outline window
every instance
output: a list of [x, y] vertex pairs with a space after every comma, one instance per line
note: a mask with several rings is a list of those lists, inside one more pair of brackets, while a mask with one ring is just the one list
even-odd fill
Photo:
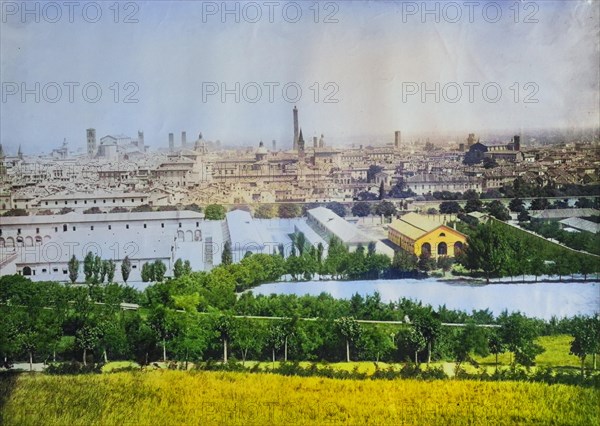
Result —
[[58, 272], [58, 268], [53, 268], [53, 272], [56, 272], [54, 273]]
[[58, 201], [55, 201], [55, 205], [58, 205]]
[[20, 235], [21, 233], [21, 228], [18, 228], [17, 230], [17, 234]]
[[444, 242], [438, 244], [437, 254], [441, 256], [443, 256], [447, 255], [447, 244]]
[[96, 204], [97, 202], [97, 200], [93, 200], [93, 203]]
[[110, 225], [108, 225], [108, 229], [111, 230], [112, 228], [112, 226]]
[[42, 273], [46, 273], [47, 271], [47, 269], [43, 268], [42, 271]]
[[72, 229], [74, 230], [72, 231], [76, 231], [76, 227], [74, 225]]
[[67, 232], [67, 226], [65, 223], [63, 226], [63, 232]]
[[92, 232], [94, 230], [94, 226], [91, 226], [90, 229]]
[[87, 204], [87, 200], [84, 200], [84, 204], [88, 205]]
[[45, 205], [48, 206], [48, 202], [46, 200]]
[[75, 199], [74, 204], [77, 205], [77, 200], [76, 201]]
[[161, 223], [161, 228], [164, 228], [164, 223]]
[[129, 224], [126, 224], [126, 229], [129, 229]]
[[58, 232], [58, 227], [55, 227], [55, 232]]
[[36, 233], [39, 234], [40, 230], [39, 226], [37, 229], [36, 227]]
[[132, 269], [137, 269], [137, 265], [132, 265]]
[[439, 234], [439, 237], [444, 237], [447, 235], [443, 232]]
[[179, 228], [182, 228], [182, 224], [180, 222], [178, 225]]
[[199, 222], [196, 222], [196, 227], [199, 227]]
[[135, 202], [134, 199], [131, 199], [131, 202], [134, 203]]
[[147, 228], [147, 224], [144, 224], [143, 227], [145, 230]]
[[68, 274], [68, 270], [67, 269], [63, 269], [63, 274], [66, 275]]

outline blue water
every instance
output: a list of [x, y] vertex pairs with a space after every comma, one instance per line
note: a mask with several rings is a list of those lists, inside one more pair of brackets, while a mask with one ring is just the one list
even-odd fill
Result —
[[318, 295], [323, 292], [330, 293], [334, 298], [348, 299], [356, 293], [364, 296], [378, 292], [383, 302], [397, 301], [402, 297], [421, 301], [436, 308], [445, 304], [448, 309], [461, 310], [469, 313], [473, 310], [490, 309], [496, 316], [506, 309], [510, 312], [519, 311], [531, 317], [549, 319], [553, 316], [559, 317], [568, 317], [576, 315], [591, 315], [600, 312], [600, 282], [568, 282], [556, 283], [506, 284], [494, 283], [486, 285], [454, 281], [450, 283], [433, 279], [418, 280], [410, 279], [396, 280], [330, 281], [288, 282], [265, 284], [252, 290], [254, 294], [273, 294]]

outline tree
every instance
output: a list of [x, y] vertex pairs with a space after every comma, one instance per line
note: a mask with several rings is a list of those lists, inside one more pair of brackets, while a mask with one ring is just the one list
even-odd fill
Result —
[[370, 183], [374, 182], [375, 178], [377, 174], [383, 171], [383, 167], [382, 166], [374, 165], [370, 165], [368, 170], [367, 171], [367, 182]]
[[92, 278], [94, 272], [95, 260], [94, 254], [90, 251], [91, 252], [88, 252], [84, 259], [84, 270], [85, 280], [86, 282], [90, 282]]
[[464, 209], [465, 212], [468, 213], [475, 212], [475, 211], [479, 212], [483, 211], [483, 205], [480, 199], [478, 198], [469, 198], [466, 203]]
[[461, 209], [459, 203], [455, 201], [445, 201], [441, 203], [440, 202], [439, 211], [442, 214], [457, 214], [459, 213]]
[[102, 260], [100, 256], [96, 255], [94, 258], [93, 270], [93, 274], [92, 281], [97, 284], [97, 283], [101, 283], [100, 278], [101, 278], [102, 270]]
[[155, 281], [163, 281], [165, 277], [166, 271], [167, 269], [165, 264], [160, 260], [156, 260], [153, 265], [154, 277]]
[[126, 284], [129, 278], [131, 270], [131, 262], [128, 256], [126, 256], [123, 260], [121, 266], [121, 271], [123, 280]]
[[189, 260], [185, 260], [183, 267], [183, 275], [189, 275], [193, 272], [190, 261]]
[[382, 215], [386, 217], [390, 217], [394, 215], [396, 212], [396, 208], [394, 204], [392, 202], [384, 200], [377, 204], [374, 209], [374, 213], [377, 215]]
[[326, 208], [331, 210], [339, 216], [343, 218], [347, 215], [347, 208], [342, 204], [338, 202], [331, 202], [326, 205]]
[[506, 349], [501, 337], [499, 333], [495, 330], [490, 333], [488, 344], [488, 348], [490, 353], [495, 355], [495, 362], [496, 372], [498, 369], [498, 364], [499, 364], [498, 360], [499, 354], [504, 353]]
[[380, 184], [379, 190], [379, 194], [378, 199], [380, 200], [384, 200], [385, 196], [385, 190], [384, 181], [382, 180]]
[[69, 277], [71, 283], [75, 283], [78, 277], [79, 269], [79, 263], [80, 263], [75, 256], [76, 255], [73, 255], [68, 263], [68, 267]]
[[530, 221], [531, 218], [530, 215], [527, 210], [523, 209], [518, 214], [517, 218], [520, 223], [521, 221], [521, 223]]
[[228, 239], [224, 245], [223, 251], [222, 254], [221, 263], [224, 265], [228, 265], [232, 264], [233, 260], [232, 252], [231, 243]]
[[535, 198], [531, 203], [530, 211], [531, 210], [545, 210], [549, 208], [550, 204], [547, 199], [543, 198]]
[[512, 212], [519, 213], [523, 211], [525, 209], [523, 200], [519, 198], [514, 198], [510, 201], [509, 206], [509, 208]]
[[467, 246], [464, 251], [464, 256], [461, 256], [461, 262], [467, 269], [474, 270], [481, 269], [485, 274], [488, 283], [491, 276], [496, 275], [500, 272], [509, 259], [509, 252], [507, 240], [504, 232], [500, 229], [498, 225], [491, 222], [479, 225], [475, 232], [467, 238]]
[[215, 329], [223, 343], [223, 362], [225, 365], [228, 361], [228, 344], [235, 332], [236, 326], [235, 321], [233, 317], [224, 315], [220, 315], [220, 316], [216, 318], [215, 325]]
[[493, 200], [486, 206], [488, 213], [497, 219], [502, 221], [506, 221], [510, 220], [510, 215], [508, 211], [504, 206], [501, 201], [497, 200]]
[[153, 264], [147, 262], [142, 265], [141, 273], [141, 277], [143, 282], [150, 282], [154, 281], [154, 275]]
[[392, 264], [394, 268], [400, 271], [406, 272], [410, 272], [416, 270], [418, 265], [418, 260], [419, 260], [415, 254], [406, 252], [405, 250], [400, 250], [395, 252]]
[[301, 209], [299, 205], [295, 204], [280, 204], [278, 210], [278, 216], [281, 218], [292, 218], [299, 217], [301, 214]]
[[173, 268], [173, 272], [175, 280], [176, 279], [181, 277], [184, 273], [184, 266], [183, 262], [181, 258], [178, 258], [175, 262]]
[[249, 353], [259, 354], [263, 348], [265, 343], [265, 335], [264, 326], [259, 322], [255, 322], [247, 319], [239, 322], [236, 329], [235, 344], [240, 350], [242, 361], [242, 365], [244, 365]]
[[75, 338], [76, 344], [79, 348], [83, 350], [83, 364], [87, 366], [87, 351], [95, 349], [99, 344], [101, 335], [101, 331], [99, 327], [89, 324], [85, 324], [84, 326], [76, 331]]
[[365, 217], [370, 215], [371, 213], [371, 208], [368, 202], [358, 202], [353, 205], [352, 209], [352, 213], [354, 216], [361, 217]]
[[597, 354], [600, 350], [600, 319], [597, 317], [575, 317], [572, 322], [572, 326], [571, 333], [574, 339], [571, 343], [570, 350], [570, 354], [578, 356], [581, 362], [581, 375], [584, 376], [585, 372], [585, 360], [588, 355]]
[[211, 204], [205, 207], [205, 219], [208, 220], [221, 220], [225, 219], [226, 210], [225, 207], [219, 204]]
[[430, 253], [427, 251], [423, 250], [420, 255], [418, 259], [418, 263], [417, 265], [419, 270], [422, 271], [427, 272], [432, 270], [435, 269], [436, 263], [435, 264], [435, 259], [432, 258]]
[[148, 323], [149, 325], [156, 335], [157, 339], [162, 342], [163, 354], [163, 362], [166, 362], [167, 358], [166, 344], [175, 334], [174, 320], [169, 309], [161, 305], [159, 305], [154, 307], [148, 316]]
[[454, 344], [453, 352], [456, 363], [456, 372], [459, 372], [461, 363], [471, 360], [471, 353], [484, 357], [489, 355], [489, 350], [486, 332], [483, 328], [476, 326], [473, 322], [469, 322], [459, 333], [458, 338], [455, 345]]
[[544, 352], [544, 348], [533, 341], [538, 335], [538, 331], [534, 322], [519, 313], [515, 313], [508, 315], [505, 310], [500, 316], [499, 321], [500, 325], [499, 334], [503, 343], [506, 347], [506, 349], [514, 354], [514, 362], [523, 365], [527, 367], [535, 365], [535, 357]]
[[423, 309], [419, 311], [418, 310], [413, 321], [414, 326], [417, 332], [423, 336], [427, 344], [428, 357], [427, 358], [427, 364], [429, 365], [431, 361], [432, 347], [435, 341], [439, 335], [441, 330], [441, 322], [435, 313], [429, 309]]
[[103, 283], [108, 275], [108, 273], [110, 266], [110, 262], [107, 260], [102, 260], [101, 264], [100, 281], [101, 282]]
[[114, 277], [116, 269], [116, 265], [114, 261], [111, 258], [108, 262], [107, 273], [107, 282], [111, 283], [114, 282]]
[[295, 233], [295, 237], [294, 241], [298, 251], [298, 252], [301, 257], [304, 253], [307, 243], [307, 241], [304, 232], [300, 232], [296, 234]]
[[483, 160], [483, 167], [486, 169], [491, 169], [497, 167], [498, 167], [498, 165], [496, 161], [492, 158], [486, 157]]
[[274, 364], [276, 357], [276, 353], [283, 347], [285, 338], [283, 329], [281, 323], [272, 323], [269, 327], [267, 333], [267, 339], [266, 339], [268, 347], [272, 350], [272, 361]]
[[260, 204], [256, 209], [254, 215], [254, 217], [264, 219], [269, 219], [277, 217], [277, 210], [275, 209], [275, 205], [271, 204]]
[[453, 266], [454, 261], [453, 259], [447, 256], [440, 256], [437, 260], [437, 266], [438, 268], [443, 270], [444, 274], [445, 274], [452, 269], [452, 264]]
[[353, 317], [342, 317], [336, 320], [336, 325], [339, 333], [345, 338], [346, 344], [346, 362], [350, 362], [350, 342], [355, 343], [360, 336], [362, 332], [360, 325]]

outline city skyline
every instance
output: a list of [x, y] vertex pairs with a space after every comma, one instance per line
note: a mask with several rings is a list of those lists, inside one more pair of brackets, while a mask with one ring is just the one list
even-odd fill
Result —
[[[295, 25], [284, 20], [222, 23], [220, 16], [205, 15], [200, 4], [159, 4], [139, 3], [138, 23], [112, 23], [105, 9], [105, 19], [94, 25], [81, 20], [24, 24], [5, 14], [2, 28], [2, 72], [3, 94], [0, 141], [8, 152], [22, 145], [48, 152], [65, 138], [71, 146], [84, 145], [83, 129], [96, 127], [101, 135], [123, 133], [132, 136], [143, 129], [149, 145], [156, 148], [167, 144], [167, 134], [187, 131], [191, 138], [202, 132], [206, 139], [242, 146], [275, 139], [282, 150], [293, 145], [289, 111], [296, 105], [302, 113], [301, 124], [306, 139], [323, 133], [333, 145], [361, 143], [354, 139], [388, 137], [392, 144], [394, 130], [402, 130], [404, 134], [439, 133], [457, 134], [504, 128], [509, 133], [531, 128], [582, 128], [598, 126], [598, 17], [597, 2], [541, 3], [535, 17], [539, 23], [513, 22], [513, 11], [503, 4], [503, 19], [493, 24], [475, 14], [474, 22], [421, 22], [420, 16], [403, 16], [404, 3], [339, 3], [334, 23], [315, 22], [305, 9], [305, 20]], [[54, 81], [65, 90], [57, 103], [34, 102], [35, 95], [27, 95], [23, 104], [19, 94], [9, 95], [7, 83], [24, 83], [28, 89]], [[68, 101], [64, 82], [95, 83], [104, 91], [98, 103], [87, 103], [76, 89], [74, 103]], [[484, 101], [475, 90], [475, 102], [468, 103], [465, 83], [497, 84], [504, 94], [498, 103]], [[269, 83], [298, 85], [304, 92], [299, 102], [289, 102], [276, 94], [273, 103], [266, 100]], [[440, 84], [441, 101], [436, 104], [434, 93], [421, 102], [420, 93], [406, 95], [424, 82], [428, 90]], [[263, 99], [256, 103], [248, 102], [242, 87], [249, 84], [248, 89], [263, 88]], [[220, 98], [221, 83], [228, 91], [239, 81], [241, 100], [236, 104], [234, 95], [227, 95], [224, 104]], [[446, 102], [457, 85], [465, 90], [459, 103]], [[219, 89], [215, 95], [206, 94], [214, 82]], [[140, 102], [123, 103], [127, 94]], [[524, 103], [526, 95], [538, 103]], [[522, 10], [519, 20], [523, 21], [527, 11]], [[320, 22], [327, 13], [321, 10]]]

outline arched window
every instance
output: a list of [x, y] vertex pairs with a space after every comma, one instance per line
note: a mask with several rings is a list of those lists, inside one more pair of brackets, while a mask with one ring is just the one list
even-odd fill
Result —
[[439, 237], [444, 237], [447, 235], [443, 232], [439, 234]]
[[455, 256], [461, 254], [464, 248], [463, 243], [459, 241], [454, 244], [454, 254]]
[[421, 249], [422, 253], [428, 253], [430, 256], [431, 252], [431, 245], [428, 243], [424, 243]]
[[447, 244], [444, 242], [442, 242], [438, 244], [437, 251], [438, 256], [443, 256], [447, 255]]
[[32, 271], [30, 267], [29, 266], [25, 266], [22, 272], [24, 276], [30, 276], [32, 275]]
[[4, 238], [0, 238], [0, 247], [4, 248], [5, 246], [5, 242]]

